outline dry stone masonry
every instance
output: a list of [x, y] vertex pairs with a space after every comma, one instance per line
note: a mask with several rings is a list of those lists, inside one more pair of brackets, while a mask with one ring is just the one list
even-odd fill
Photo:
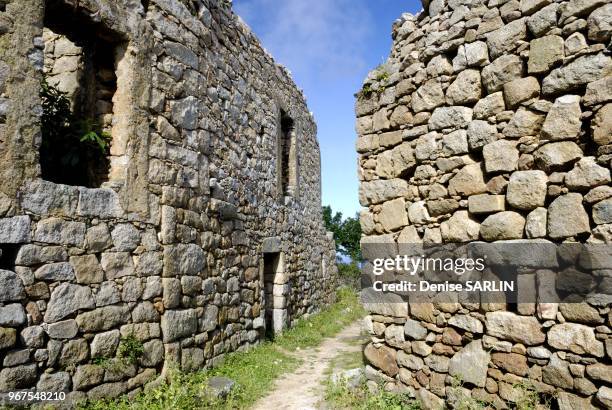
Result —
[[[276, 65], [251, 32], [232, 11], [230, 2], [219, 0], [119, 0], [1, 0], [0, 13], [0, 392], [25, 389], [70, 392], [69, 399], [98, 398], [138, 392], [174, 365], [187, 371], [215, 365], [229, 352], [247, 349], [263, 340], [266, 332], [277, 332], [332, 301], [336, 284], [334, 244], [323, 225], [320, 199], [320, 158], [315, 124], [303, 97], [284, 68]], [[106, 170], [100, 168], [88, 187], [51, 182], [41, 177], [41, 82], [44, 74], [48, 83], [65, 92], [75, 114], [98, 122], [112, 137]]]
[[[370, 73], [356, 103], [359, 163], [362, 244], [417, 243], [431, 244], [478, 241], [538, 241], [612, 244], [612, 193], [610, 170], [612, 158], [612, 58], [608, 49], [612, 32], [612, 3], [602, 0], [434, 0], [422, 2], [425, 10], [416, 16], [405, 14], [393, 24], [393, 46], [388, 61]], [[596, 281], [606, 293], [579, 303], [523, 303], [513, 306], [497, 303], [463, 303], [441, 300], [424, 303], [370, 303], [366, 321], [372, 339], [365, 349], [369, 382], [383, 383], [387, 389], [415, 394], [427, 408], [456, 407], [474, 400], [493, 404], [497, 408], [508, 408], [521, 399], [525, 386], [533, 386], [540, 394], [551, 396], [561, 409], [612, 408], [612, 279], [609, 269], [596, 271], [597, 277], [569, 277], [568, 286], [588, 286]], [[545, 292], [545, 284], [538, 282], [538, 292]], [[537, 278], [545, 283], [545, 272]]]

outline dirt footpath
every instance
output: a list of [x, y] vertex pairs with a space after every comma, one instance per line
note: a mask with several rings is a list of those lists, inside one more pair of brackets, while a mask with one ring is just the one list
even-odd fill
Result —
[[258, 401], [253, 408], [259, 410], [283, 409], [288, 410], [310, 410], [327, 408], [323, 402], [325, 381], [335, 372], [356, 366], [352, 364], [360, 358], [362, 347], [363, 336], [361, 335], [362, 321], [358, 320], [344, 329], [334, 337], [324, 340], [322, 344], [316, 347], [290, 353], [301, 358], [305, 361], [295, 372], [284, 375], [276, 381], [272, 392]]

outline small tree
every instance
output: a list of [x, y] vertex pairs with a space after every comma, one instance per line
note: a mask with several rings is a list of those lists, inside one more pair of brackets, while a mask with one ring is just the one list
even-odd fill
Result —
[[323, 206], [323, 217], [326, 228], [334, 234], [336, 245], [336, 249], [337, 253], [344, 255], [350, 258], [354, 264], [361, 262], [362, 258], [360, 246], [361, 228], [358, 214], [353, 217], [349, 217], [343, 220], [342, 213], [338, 212], [334, 213], [330, 206]]

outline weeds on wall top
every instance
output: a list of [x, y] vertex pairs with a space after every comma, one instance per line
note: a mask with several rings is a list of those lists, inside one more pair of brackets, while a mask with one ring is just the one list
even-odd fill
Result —
[[367, 83], [363, 86], [362, 90], [357, 93], [356, 96], [359, 99], [369, 99], [373, 94], [380, 95], [387, 89], [390, 75], [386, 70], [379, 67], [376, 74], [374, 78], [374, 84]]

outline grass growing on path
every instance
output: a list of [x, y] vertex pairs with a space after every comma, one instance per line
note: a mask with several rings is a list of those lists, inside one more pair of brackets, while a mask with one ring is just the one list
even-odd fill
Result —
[[[316, 346], [326, 338], [333, 336], [345, 327], [365, 314], [359, 302], [356, 292], [350, 289], [340, 288], [337, 302], [318, 313], [300, 321], [291, 329], [276, 337], [274, 341], [264, 343], [246, 352], [237, 352], [226, 355], [225, 362], [215, 369], [188, 374], [176, 371], [171, 374], [171, 382], [131, 398], [126, 396], [110, 401], [99, 401], [85, 404], [81, 409], [96, 410], [159, 410], [174, 409], [178, 410], [203, 409], [245, 409], [251, 406], [259, 399], [267, 394], [273, 386], [275, 380], [283, 374], [295, 370], [302, 360], [286, 352]], [[235, 381], [236, 385], [225, 401], [213, 401], [206, 394], [207, 380], [213, 376], [225, 376]]]
[[370, 392], [365, 383], [354, 388], [350, 387], [344, 382], [335, 383], [330, 379], [326, 386], [325, 399], [332, 407], [330, 408], [341, 410], [422, 410], [421, 403], [405, 394], [387, 392], [380, 388], [375, 392]]

